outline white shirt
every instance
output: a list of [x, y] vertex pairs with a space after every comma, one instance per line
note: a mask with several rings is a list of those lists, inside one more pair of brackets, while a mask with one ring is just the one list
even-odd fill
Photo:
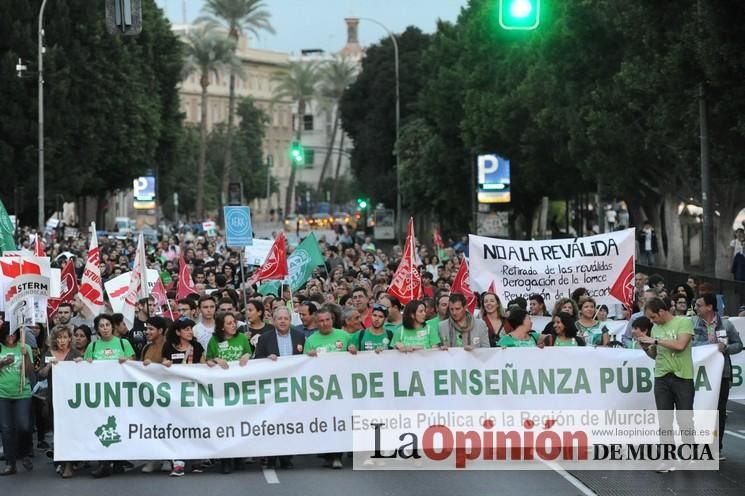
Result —
[[195, 337], [205, 350], [207, 349], [207, 346], [213, 334], [214, 330], [214, 325], [210, 327], [206, 327], [201, 321], [195, 325], [193, 329]]

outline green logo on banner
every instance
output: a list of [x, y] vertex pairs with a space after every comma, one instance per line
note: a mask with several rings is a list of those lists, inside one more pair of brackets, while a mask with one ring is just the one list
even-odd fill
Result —
[[121, 442], [121, 435], [116, 431], [117, 425], [115, 416], [109, 416], [107, 423], [100, 426], [95, 430], [95, 434], [104, 447], [108, 447], [113, 444]]

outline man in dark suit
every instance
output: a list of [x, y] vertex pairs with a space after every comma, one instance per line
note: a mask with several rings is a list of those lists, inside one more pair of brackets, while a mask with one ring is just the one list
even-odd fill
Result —
[[[291, 317], [287, 307], [282, 306], [275, 309], [273, 313], [273, 321], [275, 329], [267, 331], [260, 336], [257, 344], [254, 359], [268, 358], [274, 361], [280, 356], [301, 355], [303, 354], [305, 339], [303, 332], [291, 328]], [[284, 469], [292, 467], [291, 456], [280, 456], [276, 457], [268, 457], [265, 465], [269, 468], [279, 467]]]
[[275, 330], [266, 332], [261, 335], [257, 344], [254, 358], [268, 358], [275, 361], [279, 356], [302, 355], [305, 341], [305, 335], [300, 331], [293, 329], [290, 324], [291, 320], [289, 310], [283, 306], [275, 309], [273, 313], [273, 319]]

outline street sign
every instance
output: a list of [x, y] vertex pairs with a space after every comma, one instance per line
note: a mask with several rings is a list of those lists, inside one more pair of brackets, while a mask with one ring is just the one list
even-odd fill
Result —
[[224, 207], [224, 215], [226, 231], [226, 238], [227, 246], [232, 247], [238, 247], [251, 246], [253, 243], [253, 234], [251, 220], [250, 207], [244, 206], [232, 206], [228, 207]]
[[510, 162], [502, 157], [495, 154], [486, 154], [477, 156], [477, 163], [478, 203], [508, 203], [511, 201], [510, 182]]

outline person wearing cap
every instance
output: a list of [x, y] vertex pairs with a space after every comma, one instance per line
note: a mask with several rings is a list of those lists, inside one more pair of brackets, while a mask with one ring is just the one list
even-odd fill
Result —
[[371, 317], [372, 325], [353, 334], [349, 340], [348, 351], [354, 355], [359, 351], [374, 351], [378, 353], [384, 350], [391, 349], [391, 343], [393, 339], [393, 332], [384, 328], [389, 312], [387, 306], [381, 303], [375, 303], [372, 307]]
[[[174, 364], [192, 364], [205, 363], [206, 359], [203, 347], [195, 338], [193, 329], [196, 323], [188, 317], [181, 317], [175, 321], [171, 327], [166, 333], [165, 342], [162, 349], [162, 365], [170, 367]], [[170, 476], [175, 477], [179, 477], [185, 474], [186, 461], [182, 460], [173, 460]], [[201, 465], [197, 463], [192, 463], [192, 472], [202, 472]]]

